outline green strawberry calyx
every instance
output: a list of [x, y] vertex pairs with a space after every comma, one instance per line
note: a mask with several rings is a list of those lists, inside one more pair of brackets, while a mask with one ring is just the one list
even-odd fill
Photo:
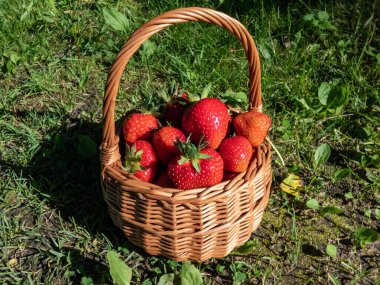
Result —
[[187, 138], [185, 142], [182, 141], [178, 139], [176, 140], [175, 144], [182, 154], [179, 160], [177, 161], [179, 165], [183, 165], [185, 163], [190, 161], [197, 173], [200, 173], [201, 170], [200, 165], [200, 160], [203, 159], [209, 159], [212, 157], [208, 155], [203, 153], [199, 152], [208, 145], [208, 142], [204, 141], [203, 142], [203, 136], [197, 146], [190, 142], [191, 133]]
[[136, 144], [135, 144], [131, 147], [127, 145], [126, 146], [126, 152], [123, 169], [129, 173], [134, 173], [139, 170], [145, 170], [145, 168], [141, 166], [141, 162], [142, 158], [143, 150], [136, 151]]

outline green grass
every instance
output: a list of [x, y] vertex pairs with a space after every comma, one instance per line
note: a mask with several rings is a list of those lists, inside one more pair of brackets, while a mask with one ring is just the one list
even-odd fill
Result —
[[[90, 138], [99, 146], [101, 138], [101, 103], [108, 70], [118, 51], [131, 33], [139, 26], [160, 13], [177, 7], [198, 6], [215, 8], [239, 19], [250, 31], [258, 47], [261, 59], [264, 110], [272, 117], [273, 125], [270, 136], [286, 162], [284, 167], [275, 153], [273, 159], [274, 181], [271, 198], [261, 226], [252, 237], [246, 253], [237, 251], [223, 259], [211, 260], [197, 265], [206, 284], [379, 284], [379, 241], [360, 246], [354, 234], [361, 226], [379, 231], [380, 147], [380, 68], [379, 1], [184, 1], [82, 0], [0, 1], [0, 279], [2, 284], [78, 284], [92, 281], [96, 284], [112, 284], [106, 257], [108, 250], [116, 250], [133, 270], [133, 284], [156, 284], [164, 273], [180, 272], [181, 264], [161, 258], [148, 256], [130, 244], [111, 222], [102, 196], [99, 179], [99, 160], [95, 149], [83, 142], [83, 137]], [[154, 109], [165, 101], [162, 95], [174, 80], [184, 91], [199, 94], [208, 83], [212, 84], [212, 96], [221, 96], [228, 90], [246, 93], [248, 89], [247, 65], [242, 48], [234, 38], [220, 28], [201, 23], [175, 25], [152, 37], [149, 43], [132, 58], [123, 77], [117, 102], [117, 117], [134, 108]], [[129, 26], [125, 32], [116, 31], [104, 22], [103, 9], [107, 7], [115, 7], [129, 19]], [[347, 100], [326, 107], [317, 95], [323, 81], [335, 86], [339, 98], [346, 89]], [[279, 184], [291, 173], [298, 175], [304, 182], [304, 188], [296, 198], [281, 191]], [[314, 161], [315, 150], [322, 144], [328, 144], [332, 150], [328, 160], [317, 166]], [[340, 214], [330, 213], [323, 217], [318, 209], [309, 209], [305, 203], [315, 198], [322, 208], [333, 206], [341, 210]], [[328, 243], [337, 246], [337, 257], [332, 257], [325, 253]], [[347, 177], [337, 176], [337, 171], [348, 168]]]

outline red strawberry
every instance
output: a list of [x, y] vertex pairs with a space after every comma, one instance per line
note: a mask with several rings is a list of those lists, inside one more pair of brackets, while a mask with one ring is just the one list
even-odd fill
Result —
[[124, 120], [123, 127], [123, 132], [125, 141], [127, 144], [131, 144], [138, 140], [150, 140], [152, 136], [154, 131], [159, 128], [159, 123], [157, 119], [153, 115], [149, 114], [133, 113]]
[[227, 134], [228, 127], [228, 123], [230, 119], [226, 105], [218, 99], [214, 98], [205, 98], [192, 105], [184, 114], [182, 118], [182, 127], [186, 134], [191, 134], [191, 140], [195, 143], [199, 143], [202, 136], [204, 136], [204, 140], [207, 141], [210, 148], [217, 149], [220, 144]]
[[170, 178], [176, 186], [178, 188], [183, 190], [210, 186], [214, 185], [222, 181], [223, 175], [223, 161], [220, 155], [213, 148], [205, 147], [205, 144], [202, 144], [197, 147], [190, 142], [189, 137], [186, 142], [178, 142], [177, 145], [181, 149], [182, 153], [173, 158], [169, 163], [167, 172]]
[[180, 127], [181, 125], [182, 117], [184, 113], [188, 107], [188, 103], [190, 102], [186, 93], [182, 93], [179, 97], [176, 97], [166, 104], [166, 107], [164, 117], [164, 121], [168, 122], [171, 125], [176, 127]]
[[258, 112], [251, 111], [251, 112], [242, 113], [235, 116], [233, 120], [233, 124], [236, 134], [243, 136], [248, 139], [251, 143], [253, 147], [261, 145], [264, 141], [268, 131], [271, 125], [271, 120], [266, 114]]
[[155, 182], [156, 185], [166, 188], [170, 188], [174, 187], [174, 185], [172, 181], [170, 179], [166, 171], [165, 169], [165, 171], [161, 173], [158, 177]]
[[186, 137], [182, 131], [178, 129], [171, 126], [167, 126], [160, 129], [154, 133], [153, 138], [153, 144], [159, 158], [164, 165], [168, 164], [171, 159], [176, 155], [180, 153], [178, 149], [174, 144], [178, 139], [182, 141], [186, 141]]
[[224, 181], [231, 180], [238, 174], [236, 173], [231, 172], [227, 171], [224, 171], [223, 180]]
[[236, 173], [242, 172], [246, 170], [249, 164], [254, 150], [253, 149], [250, 142], [246, 138], [242, 136], [237, 136], [225, 139], [221, 144], [218, 150], [219, 154], [222, 156], [224, 164], [224, 170]]
[[156, 173], [157, 165], [157, 157], [152, 145], [147, 141], [141, 140], [137, 140], [130, 148], [127, 144], [127, 149], [123, 169], [132, 174], [138, 178], [143, 181], [150, 182], [154, 179]]

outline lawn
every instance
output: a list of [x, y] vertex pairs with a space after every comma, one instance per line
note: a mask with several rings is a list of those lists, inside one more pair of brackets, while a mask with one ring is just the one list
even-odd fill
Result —
[[[380, 243], [377, 239], [380, 228], [380, 42], [380, 1], [319, 1], [169, 0], [165, 1], [109, 0], [20, 0], [10, 1], [0, 0], [0, 284], [112, 284], [106, 253], [117, 252], [125, 263], [132, 268], [132, 284], [167, 284], [164, 279], [180, 275], [182, 264], [164, 258], [148, 256], [142, 250], [131, 245], [111, 221], [100, 185], [99, 146], [101, 142], [102, 98], [109, 69], [117, 53], [132, 32], [148, 20], [166, 11], [179, 7], [199, 6], [217, 9], [237, 18], [248, 28], [259, 50], [262, 70], [263, 109], [273, 119], [269, 137], [278, 150], [272, 155], [273, 181], [271, 197], [261, 225], [247, 244], [223, 259], [214, 259], [194, 264], [202, 274], [204, 284], [380, 284]], [[122, 79], [116, 105], [116, 118], [135, 108], [158, 112], [168, 98], [168, 91], [173, 84], [192, 94], [200, 94], [205, 87], [211, 86], [210, 95], [221, 98], [242, 109], [247, 108], [248, 70], [243, 49], [235, 38], [220, 28], [203, 23], [189, 23], [170, 27], [153, 36], [136, 54], [128, 64]], [[280, 184], [288, 178], [297, 177], [300, 186], [292, 191]], [[124, 15], [119, 23], [112, 23], [109, 16], [116, 11]]]

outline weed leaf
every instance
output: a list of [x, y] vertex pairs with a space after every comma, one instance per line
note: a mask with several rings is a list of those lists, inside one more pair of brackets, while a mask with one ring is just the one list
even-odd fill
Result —
[[361, 247], [363, 247], [368, 243], [374, 242], [378, 240], [379, 239], [379, 235], [378, 232], [372, 229], [363, 227], [364, 228], [360, 228], [354, 232], [354, 239], [359, 243]]
[[308, 14], [306, 15], [302, 18], [306, 21], [312, 21], [310, 20], [314, 19], [314, 15], [312, 14]]
[[317, 149], [314, 156], [314, 162], [316, 167], [317, 167], [322, 164], [326, 163], [330, 155], [331, 151], [330, 146], [327, 144], [321, 144]]
[[161, 276], [159, 280], [158, 285], [173, 285], [174, 279], [174, 273], [169, 273], [171, 274], [165, 274]]
[[347, 168], [342, 168], [344, 169], [340, 169], [334, 173], [334, 177], [335, 181], [340, 180], [347, 177], [351, 174], [351, 169]]
[[156, 45], [152, 41], [148, 40], [144, 42], [142, 52], [141, 58], [142, 56], [142, 61], [146, 62], [154, 53], [156, 49]]
[[129, 21], [126, 16], [117, 10], [116, 8], [111, 7], [109, 8], [103, 8], [103, 14], [106, 24], [110, 25], [114, 30], [123, 32], [127, 32], [127, 31], [129, 27]]
[[322, 208], [320, 212], [320, 216], [324, 217], [328, 215], [329, 214], [341, 214], [343, 213], [343, 209], [342, 211], [341, 209], [334, 206], [328, 206], [323, 208]]
[[249, 241], [247, 242], [241, 246], [236, 249], [235, 252], [241, 254], [245, 254], [250, 253], [255, 246], [255, 242], [253, 241]]
[[201, 94], [201, 99], [207, 98], [208, 97], [210, 92], [211, 92], [212, 84], [210, 83], [208, 83], [204, 88]]
[[244, 109], [244, 111], [247, 107], [248, 103], [248, 98], [246, 93], [242, 92], [233, 92], [232, 90], [228, 90], [223, 94], [221, 95], [222, 99], [224, 99], [226, 104], [236, 108], [240, 107]]
[[29, 15], [32, 10], [33, 6], [33, 1], [30, 1], [30, 2], [23, 14], [21, 15], [20, 20], [23, 21], [24, 21], [27, 16]]
[[81, 285], [93, 285], [94, 283], [93, 284], [93, 279], [90, 277], [85, 277], [85, 276], [81, 278]]
[[318, 14], [318, 18], [320, 21], [324, 21], [324, 22], [328, 21], [329, 17], [329, 14], [325, 11], [319, 11]]
[[307, 201], [306, 205], [308, 208], [317, 210], [320, 209], [320, 206], [317, 200], [315, 199], [311, 199]]
[[85, 159], [92, 157], [97, 154], [97, 147], [95, 141], [90, 137], [86, 135], [79, 135], [79, 140], [77, 146], [77, 150], [80, 156]]
[[114, 283], [118, 285], [129, 285], [132, 277], [132, 269], [128, 266], [119, 258], [119, 254], [117, 252], [113, 251], [109, 251], [107, 254], [107, 260], [109, 264], [110, 268], [110, 274]]
[[335, 245], [329, 244], [328, 244], [326, 248], [326, 254], [333, 258], [336, 258], [337, 254], [337, 249]]
[[189, 262], [185, 262], [182, 264], [181, 275], [181, 285], [202, 285], [203, 283], [202, 277], [200, 272], [199, 271], [194, 265]]

